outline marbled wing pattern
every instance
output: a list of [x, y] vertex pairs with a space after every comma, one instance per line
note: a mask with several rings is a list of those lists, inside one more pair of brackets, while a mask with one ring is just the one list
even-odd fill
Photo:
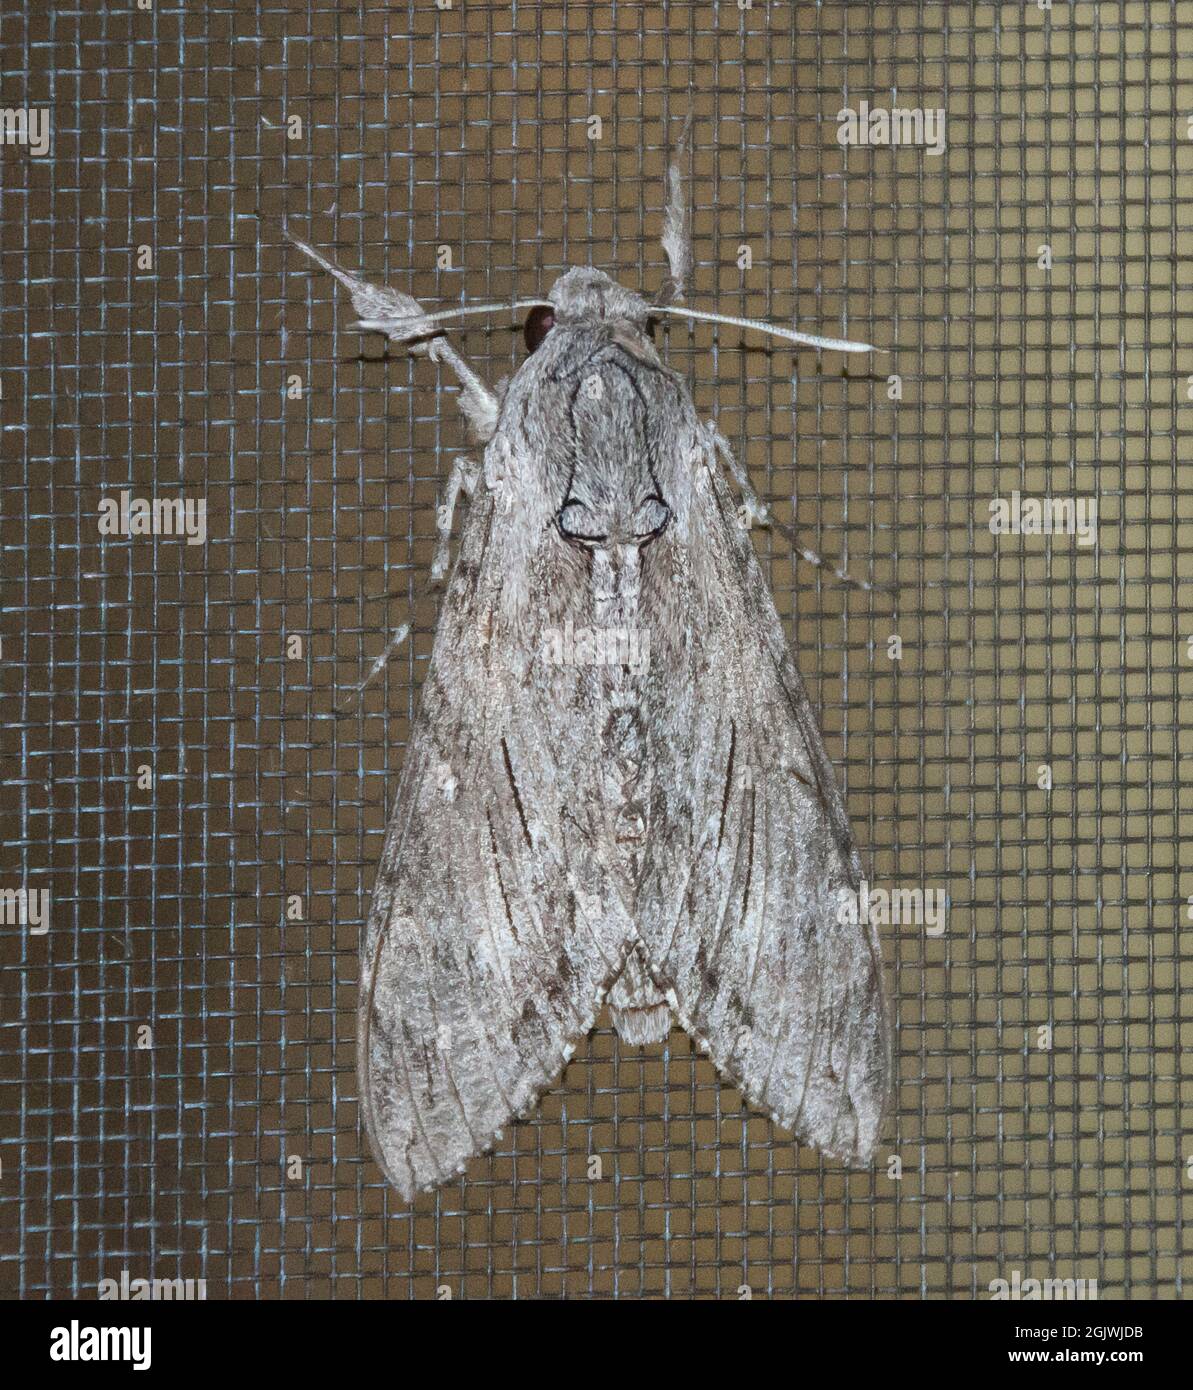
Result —
[[650, 729], [656, 794], [633, 914], [651, 970], [685, 1028], [702, 1043], [721, 1072], [781, 1125], [825, 1154], [847, 1162], [868, 1162], [878, 1141], [890, 1085], [890, 1047], [878, 943], [873, 927], [837, 920], [841, 895], [856, 892], [862, 870], [839, 791], [811, 707], [754, 551], [715, 457], [710, 429], [691, 477], [688, 534], [662, 537], [658, 561], [670, 567], [672, 601], [686, 618], [662, 628], [682, 635], [653, 668], [643, 703], [643, 723]]
[[501, 575], [511, 563], [494, 494], [486, 491], [470, 508], [380, 866], [362, 954], [358, 1053], [362, 1103], [373, 1150], [403, 1197], [445, 1180], [494, 1141], [505, 1124], [531, 1107], [590, 1028], [632, 945], [633, 932], [599, 851], [600, 821], [592, 757], [572, 756], [577, 711], [554, 703], [505, 662], [524, 650], [501, 611]]

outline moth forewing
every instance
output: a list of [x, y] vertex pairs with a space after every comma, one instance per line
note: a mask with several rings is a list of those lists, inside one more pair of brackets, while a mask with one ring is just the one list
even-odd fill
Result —
[[[516, 525], [487, 492], [472, 504], [443, 610], [374, 893], [361, 980], [360, 1079], [368, 1129], [378, 1158], [403, 1196], [442, 1181], [494, 1141], [509, 1120], [524, 1112], [559, 1072], [574, 1044], [591, 1027], [606, 990], [628, 954], [632, 932], [604, 867], [590, 847], [592, 814], [584, 799], [596, 785], [591, 759], [567, 756], [567, 714], [525, 680], [519, 626], [504, 621], [500, 608]], [[543, 600], [531, 584], [528, 602]]]
[[674, 593], [687, 617], [686, 651], [675, 670], [652, 669], [644, 711], [652, 732], [656, 782], [667, 794], [651, 832], [647, 871], [635, 902], [635, 917], [653, 973], [672, 998], [681, 1024], [705, 1044], [713, 1060], [750, 1100], [825, 1154], [848, 1161], [867, 1161], [876, 1145], [889, 1091], [890, 1049], [877, 940], [871, 927], [837, 923], [840, 893], [860, 881], [860, 863], [834, 775], [770, 594], [725, 480], [705, 452], [708, 484], [692, 487], [693, 525], [686, 553], [673, 556]]

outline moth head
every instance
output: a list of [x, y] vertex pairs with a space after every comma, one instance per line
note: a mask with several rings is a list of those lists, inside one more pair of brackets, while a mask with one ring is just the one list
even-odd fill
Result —
[[545, 304], [536, 306], [527, 317], [524, 329], [528, 350], [534, 351], [555, 324], [569, 327], [605, 323], [630, 327], [644, 333], [650, 313], [649, 306], [640, 296], [624, 288], [602, 271], [589, 267], [574, 267], [555, 280]]

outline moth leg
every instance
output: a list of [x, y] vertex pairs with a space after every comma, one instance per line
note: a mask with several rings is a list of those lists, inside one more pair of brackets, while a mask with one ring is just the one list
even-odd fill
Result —
[[354, 309], [361, 320], [367, 322], [370, 331], [383, 332], [390, 340], [406, 345], [412, 353], [423, 355], [453, 371], [460, 385], [457, 402], [470, 430], [478, 442], [487, 442], [495, 432], [499, 409], [499, 401], [452, 345], [441, 336], [425, 337], [435, 329], [423, 321], [424, 311], [416, 300], [389, 287], [373, 285], [341, 269], [310, 244], [287, 232], [290, 241], [342, 284], [349, 292]]
[[737, 459], [724, 435], [713, 426], [712, 431], [715, 448], [737, 485], [743, 503], [741, 515], [744, 526], [749, 529], [756, 524], [767, 526], [773, 524], [768, 506], [761, 501], [750, 483], [746, 469]]
[[374, 661], [365, 678], [350, 688], [347, 694], [336, 706], [336, 713], [343, 713], [360, 701], [365, 691], [382, 671], [398, 648], [405, 642], [411, 632], [411, 624], [405, 623], [395, 630], [382, 652]]
[[436, 510], [438, 540], [431, 568], [431, 582], [433, 586], [441, 583], [447, 573], [450, 563], [450, 543], [455, 510], [461, 491], [471, 500], [479, 477], [479, 469], [476, 463], [462, 455], [454, 460], [445, 489], [443, 500]]
[[428, 346], [428, 355], [432, 360], [447, 366], [453, 371], [460, 385], [457, 402], [474, 439], [478, 443], [487, 443], [496, 431], [499, 412], [499, 403], [497, 398], [457, 351], [446, 339], [440, 337], [431, 340]]
[[689, 147], [688, 142], [693, 118], [689, 112], [671, 155], [667, 179], [667, 193], [661, 242], [668, 261], [669, 274], [655, 298], [655, 304], [660, 306], [684, 301], [693, 264], [688, 190], [684, 166]]
[[[450, 538], [455, 509], [461, 491], [471, 499], [479, 476], [478, 466], [467, 458], [459, 457], [453, 463], [444, 494], [444, 499], [437, 508], [437, 522], [438, 538], [426, 593], [430, 593], [443, 581], [450, 564]], [[410, 635], [412, 625], [408, 622], [395, 629], [382, 653], [374, 660], [365, 678], [350, 688], [344, 698], [336, 706], [337, 713], [343, 713], [360, 701], [365, 691], [382, 672], [394, 654]]]
[[744, 467], [736, 458], [723, 434], [712, 426], [712, 433], [716, 451], [725, 463], [738, 487], [742, 497], [741, 519], [747, 530], [755, 524], [775, 529], [789, 541], [801, 558], [811, 565], [825, 570], [841, 583], [869, 593], [895, 594], [894, 587], [857, 578], [849, 573], [843, 565], [830, 563], [817, 552], [806, 546], [795, 529], [773, 517], [766, 504], [761, 502], [750, 483]]

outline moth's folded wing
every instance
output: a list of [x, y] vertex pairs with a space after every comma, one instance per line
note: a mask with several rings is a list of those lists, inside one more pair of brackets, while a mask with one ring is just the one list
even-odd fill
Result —
[[890, 1047], [877, 939], [871, 926], [839, 921], [844, 896], [856, 892], [862, 874], [845, 811], [802, 681], [791, 657], [757, 561], [718, 474], [693, 491], [688, 532], [671, 558], [692, 617], [682, 642], [653, 651], [648, 719], [654, 742], [660, 805], [652, 821], [638, 903], [638, 923], [656, 980], [674, 992], [676, 1013], [687, 1030], [705, 1043], [716, 1065], [748, 1098], [821, 1152], [848, 1162], [868, 1162], [879, 1138], [890, 1082]]
[[[446, 1179], [482, 1150], [558, 1076], [576, 1041], [586, 1034], [630, 946], [632, 929], [595, 853], [594, 807], [583, 792], [585, 778], [555, 722], [564, 717], [541, 692], [507, 685], [506, 652], [494, 651], [493, 624], [478, 609], [471, 569], [460, 568], [444, 608], [377, 880], [362, 955], [358, 1066], [366, 1125], [378, 1160], [404, 1197]], [[481, 503], [465, 534], [464, 560], [483, 550], [486, 503]]]

